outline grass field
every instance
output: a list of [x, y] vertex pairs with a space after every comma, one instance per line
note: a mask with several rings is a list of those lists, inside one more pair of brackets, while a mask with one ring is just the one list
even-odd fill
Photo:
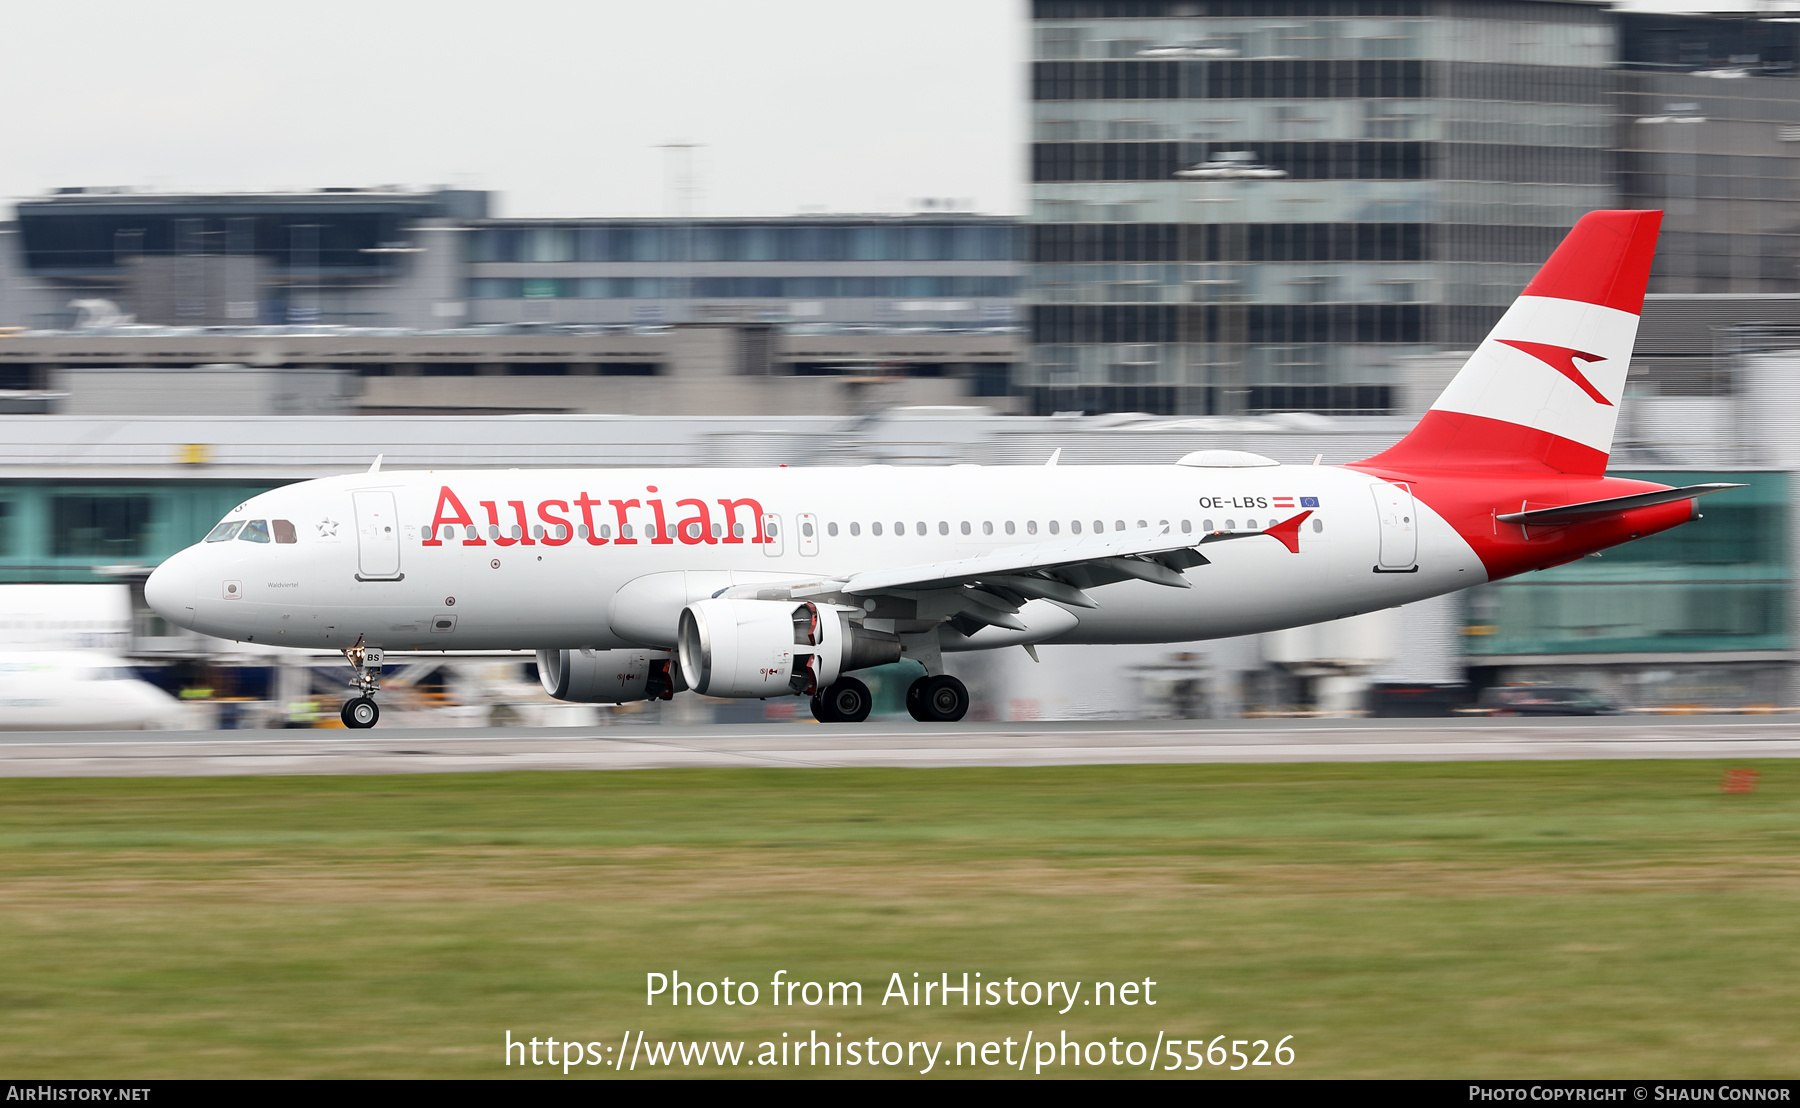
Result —
[[[1293, 1066], [1250, 1073], [1315, 1076], [1794, 1076], [1800, 1072], [1800, 764], [1768, 762], [1755, 795], [1721, 795], [1722, 762], [1664, 761], [835, 771], [728, 770], [364, 777], [0, 780], [0, 1071], [11, 1077], [502, 1076], [502, 1035], [617, 1042], [622, 1035], [779, 1041], [780, 1036], [960, 1040], [1051, 1037], [1293, 1039]], [[997, 980], [1157, 980], [1155, 1008], [902, 1008], [878, 1003], [890, 973], [969, 973]], [[761, 982], [755, 1007], [645, 1007], [646, 971]], [[766, 983], [782, 968], [792, 977], [864, 982], [861, 1008], [773, 1008]]]

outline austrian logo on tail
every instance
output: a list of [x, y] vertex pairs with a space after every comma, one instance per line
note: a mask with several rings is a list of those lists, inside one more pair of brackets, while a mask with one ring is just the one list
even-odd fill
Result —
[[1523, 340], [1500, 339], [1496, 341], [1527, 353], [1553, 368], [1577, 385], [1597, 403], [1607, 406], [1614, 406], [1585, 376], [1574, 363], [1574, 359], [1580, 359], [1587, 363], [1606, 361], [1602, 356], [1583, 352], [1567, 347]]

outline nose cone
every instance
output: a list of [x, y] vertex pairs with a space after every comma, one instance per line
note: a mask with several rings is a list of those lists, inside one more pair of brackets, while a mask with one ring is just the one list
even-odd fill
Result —
[[155, 569], [145, 583], [145, 598], [150, 607], [165, 620], [183, 628], [192, 628], [194, 617], [193, 606], [199, 580], [197, 559], [192, 548], [175, 554]]

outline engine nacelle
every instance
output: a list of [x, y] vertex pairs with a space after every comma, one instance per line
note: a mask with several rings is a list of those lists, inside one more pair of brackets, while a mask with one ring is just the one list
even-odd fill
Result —
[[695, 690], [709, 696], [746, 698], [814, 694], [832, 685], [843, 672], [899, 660], [902, 646], [897, 636], [868, 629], [849, 620], [859, 610], [842, 610], [813, 602], [715, 598], [692, 603], [682, 611], [678, 635], [679, 668]]
[[685, 688], [679, 669], [668, 651], [631, 649], [593, 650], [541, 649], [536, 652], [541, 685], [555, 699], [571, 702], [616, 704], [642, 700], [666, 700]]

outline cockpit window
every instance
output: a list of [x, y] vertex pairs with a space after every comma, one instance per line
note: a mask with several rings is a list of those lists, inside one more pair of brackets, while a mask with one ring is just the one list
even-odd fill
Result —
[[281, 544], [292, 544], [297, 542], [296, 529], [292, 522], [287, 520], [277, 519], [271, 521], [271, 525], [275, 542]]
[[206, 537], [204, 541], [211, 543], [231, 540], [244, 525], [242, 521], [225, 521], [217, 525]]
[[271, 542], [268, 524], [267, 520], [252, 520], [247, 523], [239, 536], [240, 540], [261, 543]]

